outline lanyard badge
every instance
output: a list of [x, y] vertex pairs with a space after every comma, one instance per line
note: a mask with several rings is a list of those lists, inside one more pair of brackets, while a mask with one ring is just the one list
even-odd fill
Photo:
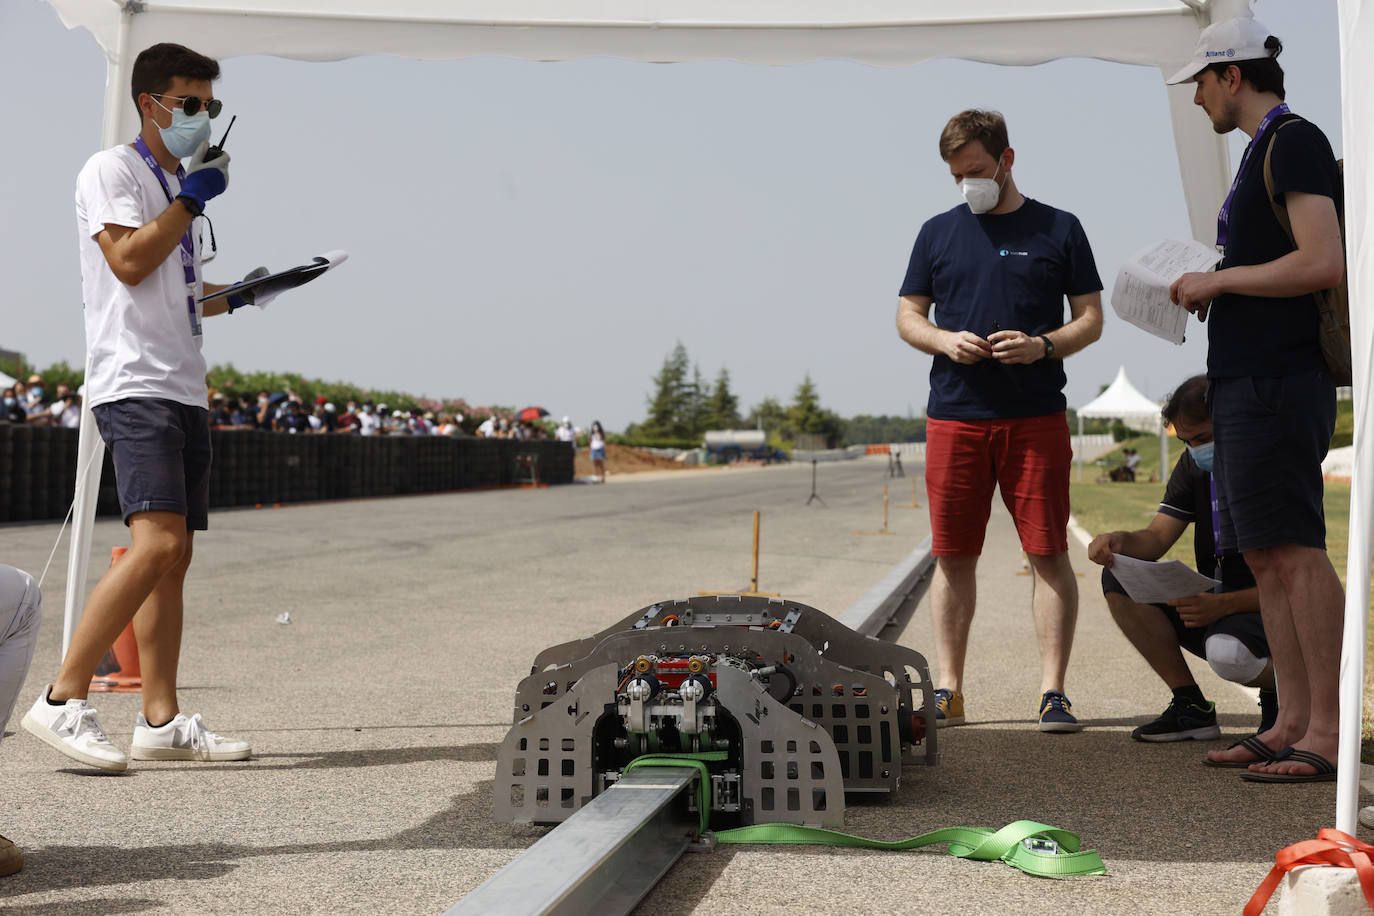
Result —
[[[192, 337], [197, 338], [203, 336], [201, 318], [196, 305], [196, 279], [194, 245], [189, 227], [179, 243], [183, 276], [186, 284], [188, 320]], [[134, 141], [134, 146], [157, 179], [170, 206], [173, 199], [163, 171], [141, 135]], [[186, 173], [183, 166], [179, 162], [176, 174], [179, 182], [184, 182]]]

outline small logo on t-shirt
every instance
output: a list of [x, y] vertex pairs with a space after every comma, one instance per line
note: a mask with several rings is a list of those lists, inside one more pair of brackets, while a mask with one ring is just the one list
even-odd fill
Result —
[[1000, 257], [1016, 256], [1029, 256], [1029, 251], [1024, 251], [1012, 250], [1003, 248], [999, 252]]

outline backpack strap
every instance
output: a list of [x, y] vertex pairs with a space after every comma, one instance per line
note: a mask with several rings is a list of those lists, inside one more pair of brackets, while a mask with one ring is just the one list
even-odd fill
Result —
[[1292, 231], [1291, 222], [1286, 206], [1278, 203], [1274, 197], [1274, 183], [1271, 162], [1273, 150], [1278, 133], [1283, 127], [1303, 119], [1295, 117], [1282, 122], [1275, 127], [1267, 145], [1263, 165], [1263, 176], [1267, 197], [1274, 215], [1292, 245], [1296, 250], [1297, 244]]

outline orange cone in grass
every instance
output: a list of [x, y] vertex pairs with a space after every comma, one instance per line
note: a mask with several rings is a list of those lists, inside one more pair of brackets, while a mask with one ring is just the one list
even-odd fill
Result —
[[[132, 622], [129, 622], [99, 663], [89, 689], [94, 692], [141, 692], [141, 671], [139, 662], [138, 649]], [[115, 546], [112, 550], [111, 566], [121, 558], [128, 548]]]

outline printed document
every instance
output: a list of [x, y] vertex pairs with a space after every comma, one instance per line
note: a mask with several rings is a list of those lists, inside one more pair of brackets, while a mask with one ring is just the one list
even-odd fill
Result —
[[1219, 580], [1201, 574], [1179, 560], [1164, 562], [1145, 561], [1113, 553], [1112, 572], [1132, 600], [1144, 604], [1161, 603], [1177, 598], [1193, 596], [1211, 590], [1220, 584]]
[[1185, 273], [1211, 271], [1222, 257], [1214, 248], [1193, 240], [1185, 241], [1166, 239], [1138, 252], [1123, 265], [1116, 278], [1112, 294], [1112, 306], [1117, 315], [1127, 322], [1175, 344], [1182, 344], [1190, 313], [1170, 301], [1169, 292], [1171, 285]]

